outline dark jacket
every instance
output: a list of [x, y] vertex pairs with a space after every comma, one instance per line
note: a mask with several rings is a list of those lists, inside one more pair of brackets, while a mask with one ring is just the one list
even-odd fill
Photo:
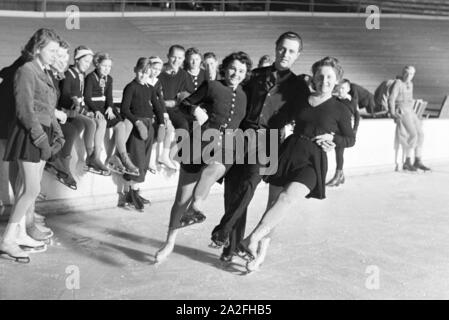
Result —
[[64, 74], [64, 79], [60, 82], [61, 95], [59, 101], [59, 107], [68, 110], [73, 110], [77, 104], [75, 100], [83, 98], [84, 86], [84, 75], [79, 73], [72, 65]]
[[269, 129], [279, 129], [292, 120], [297, 106], [302, 104], [308, 95], [309, 90], [304, 81], [297, 78], [290, 70], [277, 72], [274, 65], [266, 67], [260, 68], [253, 70], [252, 76], [244, 87], [247, 97], [247, 109], [246, 116], [241, 125], [243, 131], [249, 128], [256, 129], [262, 128]]
[[206, 81], [193, 93], [181, 102], [180, 108], [183, 109], [192, 114], [200, 104], [205, 108], [208, 115], [207, 126], [209, 128], [222, 129], [237, 129], [245, 115], [247, 101], [246, 96], [241, 87], [239, 86], [235, 91], [224, 83], [224, 80], [220, 81]]
[[0, 70], [0, 135], [0, 139], [7, 139], [9, 130], [14, 119], [16, 111], [15, 110], [14, 85], [14, 77], [16, 72], [18, 68], [24, 65], [26, 61], [21, 57], [20, 57], [14, 61], [13, 64]]
[[94, 71], [87, 75], [85, 81], [84, 98], [84, 102], [88, 109], [94, 112], [99, 111], [102, 113], [104, 113], [108, 107], [113, 107], [113, 81], [112, 77], [108, 75], [104, 80], [104, 88], [101, 87], [101, 77]]

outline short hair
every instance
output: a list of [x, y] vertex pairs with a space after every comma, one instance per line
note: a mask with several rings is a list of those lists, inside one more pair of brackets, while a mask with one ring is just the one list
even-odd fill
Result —
[[48, 45], [49, 42], [53, 41], [59, 44], [60, 42], [60, 38], [53, 29], [41, 28], [36, 31], [25, 45], [21, 52], [22, 58], [26, 61], [32, 61], [36, 56], [37, 49], [41, 49]]
[[407, 70], [411, 70], [411, 69], [415, 72], [416, 72], [416, 68], [412, 65], [407, 65], [403, 68], [403, 72]]
[[259, 58], [258, 67], [262, 67], [265, 63], [271, 64], [272, 62], [272, 60], [270, 56], [268, 55], [263, 55], [260, 59]]
[[151, 65], [150, 64], [150, 59], [146, 57], [141, 57], [137, 60], [135, 68], [136, 73], [137, 71], [141, 71], [145, 72], [149, 69]]
[[316, 62], [312, 65], [312, 72], [313, 76], [323, 67], [325, 66], [329, 66], [333, 68], [335, 72], [337, 79], [339, 82], [342, 78], [344, 73], [343, 69], [340, 64], [338, 58], [328, 56]]
[[185, 53], [184, 68], [184, 69], [188, 69], [190, 68], [190, 64], [188, 61], [189, 58], [194, 55], [199, 55], [202, 62], [203, 58], [202, 55], [198, 49], [194, 47], [190, 47], [192, 48], [188, 48]]
[[93, 58], [93, 63], [95, 67], [97, 67], [105, 60], [111, 60], [112, 62], [112, 59], [109, 53], [101, 52], [96, 52]]
[[351, 84], [350, 80], [346, 78], [342, 79], [339, 83], [339, 85], [341, 85], [346, 83], [350, 86]]
[[171, 46], [170, 47], [168, 53], [169, 56], [171, 56], [175, 50], [180, 50], [184, 52], [186, 51], [184, 47], [180, 45], [176, 44]]
[[216, 53], [210, 52], [206, 52], [204, 55], [203, 59], [205, 60], [209, 58], [213, 58], [213, 59], [217, 60], [217, 58], [215, 54]]
[[242, 51], [238, 51], [240, 52], [234, 52], [230, 54], [224, 58], [221, 65], [220, 66], [220, 74], [223, 78], [226, 70], [233, 61], [237, 60], [244, 64], [246, 64], [247, 68], [247, 77], [252, 67], [252, 62], [250, 56], [246, 53]]
[[160, 63], [162, 65], [164, 64], [162, 60], [159, 56], [151, 56], [150, 58], [149, 56], [150, 64], [153, 65]]
[[288, 31], [280, 35], [276, 41], [276, 47], [278, 47], [282, 41], [283, 41], [286, 39], [290, 40], [294, 40], [298, 42], [299, 44], [299, 50], [297, 51], [301, 52], [303, 48], [303, 42], [301, 37], [296, 33], [292, 31]]

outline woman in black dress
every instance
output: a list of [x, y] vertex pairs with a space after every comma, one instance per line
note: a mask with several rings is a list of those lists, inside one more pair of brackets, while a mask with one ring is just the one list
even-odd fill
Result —
[[301, 207], [300, 203], [305, 198], [325, 199], [325, 179], [327, 171], [327, 157], [325, 151], [335, 146], [342, 147], [350, 147], [354, 145], [355, 141], [354, 133], [351, 126], [351, 116], [347, 107], [331, 95], [335, 86], [342, 77], [343, 71], [337, 59], [332, 57], [326, 57], [312, 65], [313, 83], [316, 91], [310, 95], [306, 104], [298, 106], [294, 113], [295, 130], [282, 145], [280, 151], [277, 171], [265, 176], [264, 180], [270, 184], [269, 195], [269, 205], [257, 227], [241, 242], [240, 249], [246, 254], [248, 271], [254, 271], [258, 269], [265, 257], [271, 236], [274, 229], [289, 212]]
[[[156, 254], [157, 263], [163, 261], [173, 250], [178, 229], [196, 223], [204, 222], [205, 218], [201, 211], [203, 201], [207, 196], [212, 185], [221, 178], [232, 165], [232, 163], [225, 163], [226, 158], [225, 154], [234, 150], [226, 150], [226, 138], [231, 131], [237, 130], [246, 113], [246, 95], [239, 84], [245, 79], [252, 64], [248, 55], [242, 51], [231, 54], [224, 59], [222, 65], [223, 80], [206, 81], [190, 96], [181, 102], [181, 108], [192, 114], [201, 125], [201, 133], [215, 131], [219, 140], [217, 146], [222, 150], [221, 157], [213, 155], [209, 162], [206, 158], [209, 154], [204, 151], [211, 141], [203, 141], [199, 154], [195, 154], [186, 161], [182, 161], [176, 196], [171, 212], [169, 227], [166, 243]], [[194, 139], [190, 139], [193, 154], [195, 152]], [[191, 136], [195, 137], [195, 132]]]

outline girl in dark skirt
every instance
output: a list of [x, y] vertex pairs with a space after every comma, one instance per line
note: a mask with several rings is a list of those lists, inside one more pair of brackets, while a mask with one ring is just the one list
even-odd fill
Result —
[[[208, 162], [205, 158], [204, 150], [209, 141], [203, 143], [201, 149], [198, 154], [194, 154], [196, 149], [192, 146], [193, 138], [190, 139], [192, 148], [189, 152], [192, 156], [182, 162], [180, 172], [176, 197], [171, 210], [169, 228], [166, 242], [156, 255], [157, 262], [163, 261], [174, 249], [178, 229], [196, 223], [204, 222], [205, 217], [202, 211], [203, 204], [213, 184], [221, 178], [233, 164], [225, 162], [226, 158], [225, 154], [235, 150], [226, 150], [226, 136], [232, 131], [238, 128], [246, 113], [246, 95], [239, 85], [246, 77], [248, 72], [251, 68], [251, 61], [248, 55], [242, 51], [228, 55], [223, 61], [221, 69], [225, 80], [217, 81], [206, 81], [199, 87], [197, 91], [181, 102], [181, 108], [193, 115], [201, 125], [201, 131], [200, 135], [208, 129], [215, 130], [219, 139], [217, 146], [222, 150], [221, 157], [212, 156]], [[206, 110], [201, 109], [198, 105], [203, 106]]]
[[327, 171], [327, 158], [325, 151], [335, 146], [342, 147], [352, 147], [356, 141], [351, 125], [351, 116], [347, 107], [331, 95], [335, 86], [342, 77], [343, 71], [337, 59], [332, 57], [326, 57], [312, 65], [313, 83], [316, 91], [310, 95], [306, 104], [299, 106], [295, 114], [294, 119], [296, 124], [294, 133], [288, 137], [282, 146], [280, 151], [277, 171], [265, 176], [264, 180], [270, 184], [268, 206], [260, 222], [247, 238], [243, 240], [240, 246], [240, 250], [246, 253], [248, 271], [256, 271], [264, 260], [272, 233], [275, 228], [289, 212], [294, 212], [296, 208], [301, 208], [300, 204], [304, 197], [321, 199], [325, 199], [325, 178]]
[[121, 112], [122, 116], [134, 125], [126, 145], [132, 161], [139, 169], [139, 176], [124, 174], [123, 177], [126, 181], [125, 190], [129, 186], [128, 192], [126, 195], [126, 201], [132, 204], [136, 209], [141, 210], [144, 208], [143, 198], [138, 194], [138, 184], [144, 182], [146, 172], [148, 169], [151, 153], [154, 134], [153, 123], [156, 115], [156, 121], [160, 124], [164, 122], [163, 109], [157, 98], [155, 89], [147, 84], [150, 71], [150, 62], [149, 58], [139, 58], [134, 69], [136, 75], [135, 79], [126, 86], [123, 92], [123, 97], [121, 107]]
[[54, 111], [57, 101], [57, 94], [52, 80], [47, 71], [49, 65], [55, 60], [60, 40], [54, 31], [47, 29], [39, 29], [30, 39], [22, 51], [22, 55], [27, 62], [17, 70], [14, 81], [14, 91], [16, 110], [16, 117], [12, 128], [10, 132], [4, 157], [4, 161], [17, 161], [23, 179], [24, 187], [19, 194], [13, 207], [9, 221], [0, 244], [0, 252], [8, 255], [17, 261], [26, 263], [30, 261], [28, 253], [23, 250], [36, 249], [45, 247], [45, 243], [31, 238], [27, 233], [25, 225], [25, 215], [32, 207], [39, 194], [43, 171], [46, 161], [56, 154], [61, 148], [64, 143], [61, 129], [55, 117]]
[[[74, 63], [67, 71], [64, 78], [61, 82], [61, 96], [59, 100], [59, 105], [62, 110], [67, 113], [68, 119], [67, 121], [76, 127], [80, 132], [83, 131], [83, 138], [87, 156], [85, 162], [88, 171], [100, 174], [110, 175], [108, 168], [101, 162], [101, 148], [106, 127], [106, 122], [103, 116], [100, 112], [93, 112], [86, 109], [84, 100], [85, 76], [92, 63], [94, 52], [85, 46], [78, 46], [74, 52]], [[71, 143], [63, 149], [63, 153], [68, 156], [72, 153], [74, 139], [71, 139]]]
[[139, 170], [134, 164], [129, 157], [126, 148], [126, 142], [133, 127], [131, 122], [123, 119], [118, 110], [114, 107], [113, 100], [113, 80], [110, 74], [112, 64], [112, 60], [109, 54], [105, 53], [96, 53], [93, 58], [93, 62], [96, 69], [86, 77], [84, 95], [84, 101], [89, 110], [95, 112], [99, 112], [101, 116], [106, 122], [106, 128], [113, 128], [115, 144], [118, 153], [112, 154], [113, 150], [108, 153], [108, 160], [106, 161], [109, 169], [117, 173], [122, 174], [125, 172], [132, 175], [139, 175]]

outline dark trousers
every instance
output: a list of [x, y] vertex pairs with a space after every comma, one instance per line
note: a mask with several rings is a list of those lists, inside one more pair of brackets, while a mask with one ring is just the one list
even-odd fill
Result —
[[146, 127], [148, 131], [148, 138], [145, 140], [142, 139], [136, 127], [134, 126], [127, 141], [126, 146], [128, 152], [131, 160], [139, 169], [140, 176], [136, 176], [125, 174], [124, 173], [123, 178], [127, 181], [134, 181], [138, 183], [141, 183], [145, 181], [146, 172], [149, 166], [151, 155], [152, 147], [154, 136], [154, 132], [153, 119], [147, 118], [139, 118], [143, 123]]
[[71, 122], [71, 119], [68, 119], [65, 123], [60, 125], [64, 136], [65, 142], [63, 147], [60, 152], [60, 156], [64, 158], [70, 156], [72, 151], [73, 145], [76, 138], [80, 133], [79, 129]]
[[337, 170], [341, 170], [343, 169], [344, 161], [344, 148], [337, 147], [335, 148], [336, 162], [336, 168]]
[[172, 123], [175, 129], [183, 129], [187, 131], [189, 131], [189, 122], [191, 122], [194, 120], [193, 117], [183, 112], [177, 107], [172, 107], [174, 108], [167, 108], [167, 112]]
[[259, 173], [259, 165], [255, 164], [241, 164], [239, 165], [234, 165], [227, 173], [225, 177], [225, 189], [224, 191], [225, 213], [221, 220], [219, 225], [214, 228], [213, 233], [219, 231], [225, 234], [229, 234], [230, 244], [228, 247], [224, 248], [223, 253], [226, 255], [236, 252], [237, 247], [240, 242], [244, 238], [247, 215], [247, 208], [253, 197], [256, 189], [262, 178]]

